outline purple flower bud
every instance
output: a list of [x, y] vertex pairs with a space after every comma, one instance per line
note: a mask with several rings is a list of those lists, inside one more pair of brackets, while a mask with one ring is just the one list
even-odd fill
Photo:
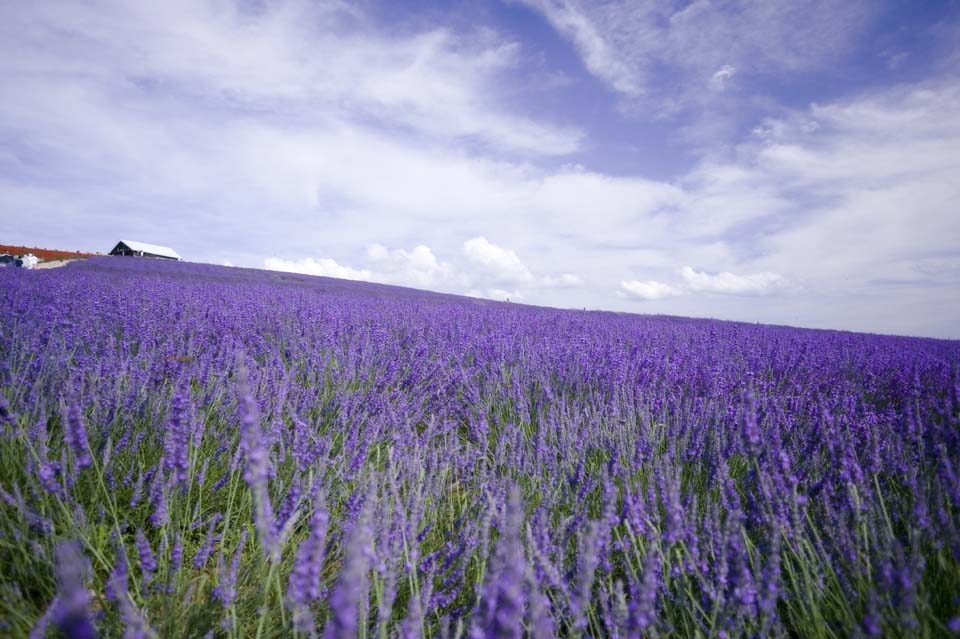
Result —
[[299, 632], [313, 636], [315, 632], [313, 620], [309, 610], [309, 605], [320, 597], [320, 580], [326, 552], [326, 541], [329, 519], [322, 491], [318, 491], [315, 497], [310, 522], [310, 532], [298, 548], [294, 565], [289, 577], [287, 593], [287, 604], [293, 612], [295, 624]]
[[523, 616], [525, 604], [523, 587], [526, 571], [526, 563], [523, 552], [521, 534], [524, 512], [519, 489], [513, 486], [509, 491], [498, 540], [485, 585], [481, 594], [480, 606], [470, 632], [470, 637], [491, 637], [501, 639], [519, 639], [523, 633]]
[[218, 513], [210, 519], [204, 543], [198, 549], [194, 556], [192, 564], [195, 570], [201, 570], [206, 564], [214, 549], [217, 539], [215, 532], [215, 528], [217, 524], [222, 519], [222, 515]]
[[48, 612], [30, 635], [40, 637], [45, 634], [43, 627], [52, 622], [64, 636], [74, 639], [92, 639], [98, 636], [89, 611], [90, 597], [87, 585], [91, 575], [90, 565], [81, 550], [79, 542], [62, 542], [56, 549], [56, 573], [59, 587], [58, 592]]
[[13, 430], [16, 426], [16, 417], [2, 392], [0, 394], [0, 435], [4, 435], [7, 427]]
[[645, 635], [645, 631], [656, 622], [657, 614], [657, 599], [662, 569], [658, 555], [653, 548], [649, 548], [644, 559], [643, 573], [640, 581], [630, 584], [631, 600], [628, 606], [628, 631], [630, 637], [640, 637]]
[[955, 616], [949, 620], [947, 626], [950, 631], [956, 635], [960, 635], [960, 616]]
[[171, 549], [169, 569], [168, 571], [170, 582], [169, 591], [173, 592], [173, 583], [182, 566], [184, 549], [182, 535], [178, 532], [175, 538], [174, 543]]
[[115, 603], [118, 603], [126, 596], [128, 588], [128, 566], [124, 548], [117, 544], [116, 559], [112, 570], [105, 587], [105, 593], [109, 599]]
[[357, 636], [359, 610], [361, 603], [365, 601], [368, 585], [368, 574], [370, 558], [370, 545], [371, 531], [369, 527], [370, 509], [368, 498], [361, 512], [345, 541], [345, 548], [342, 571], [329, 598], [331, 613], [325, 632], [326, 639], [347, 639]]
[[217, 569], [218, 575], [218, 583], [213, 592], [213, 596], [220, 600], [224, 608], [230, 608], [236, 599], [237, 593], [236, 584], [238, 575], [240, 559], [247, 540], [248, 535], [246, 530], [244, 530], [228, 567], [225, 563], [222, 551], [219, 556]]
[[139, 558], [142, 580], [142, 586], [145, 590], [153, 578], [153, 576], [157, 569], [157, 564], [155, 556], [149, 541], [141, 529], [137, 529], [135, 540]]
[[169, 522], [169, 513], [167, 503], [167, 486], [162, 472], [157, 472], [153, 479], [150, 490], [150, 504], [153, 510], [149, 518], [150, 523], [155, 527], [160, 528]]
[[268, 486], [270, 475], [270, 453], [263, 440], [260, 423], [260, 414], [258, 405], [250, 391], [248, 372], [238, 354], [237, 381], [238, 403], [240, 420], [241, 448], [245, 457], [244, 478], [253, 496], [254, 510], [254, 522], [263, 553], [268, 560], [275, 563], [280, 560], [280, 550]]
[[64, 435], [66, 442], [74, 454], [76, 461], [76, 468], [80, 470], [90, 467], [92, 462], [85, 423], [82, 409], [76, 401], [71, 401], [66, 412]]
[[166, 428], [164, 442], [163, 469], [170, 474], [171, 479], [174, 484], [186, 482], [189, 468], [189, 443], [191, 431], [189, 385], [185, 380], [180, 386], [173, 398], [170, 419]]
[[761, 433], [757, 417], [757, 410], [754, 392], [751, 390], [746, 393], [743, 422], [743, 436], [747, 452], [755, 456], [760, 454], [762, 444]]

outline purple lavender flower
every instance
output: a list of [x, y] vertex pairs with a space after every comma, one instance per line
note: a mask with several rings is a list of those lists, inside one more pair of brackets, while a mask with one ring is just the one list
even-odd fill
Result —
[[189, 385], [185, 380], [179, 387], [173, 398], [170, 418], [166, 428], [164, 442], [163, 469], [169, 473], [173, 484], [186, 483], [189, 469], [189, 447], [191, 431]]
[[0, 392], [0, 435], [4, 435], [7, 428], [14, 429], [16, 426], [16, 417], [2, 392]]
[[139, 503], [143, 495], [144, 479], [144, 475], [141, 469], [138, 474], [138, 478], [134, 484], [131, 497], [128, 505], [131, 509], [136, 507]]
[[152, 525], [158, 528], [166, 525], [169, 521], [169, 515], [167, 499], [167, 483], [162, 472], [157, 472], [154, 476], [150, 488], [150, 503], [152, 510], [149, 520]]
[[518, 639], [522, 636], [525, 601], [523, 588], [526, 570], [526, 564], [522, 547], [521, 534], [524, 512], [519, 489], [513, 486], [508, 493], [503, 520], [495, 552], [481, 597], [480, 606], [470, 632], [471, 637], [494, 637], [500, 639]]
[[206, 564], [214, 549], [217, 539], [215, 528], [223, 516], [218, 513], [210, 519], [207, 525], [207, 531], [204, 542], [197, 550], [193, 558], [192, 565], [195, 570], [201, 570]]
[[56, 572], [58, 583], [58, 593], [47, 612], [30, 636], [42, 637], [45, 633], [46, 624], [53, 623], [64, 636], [76, 639], [92, 639], [98, 636], [89, 611], [90, 598], [87, 586], [91, 573], [89, 562], [83, 554], [79, 542], [68, 541], [60, 543], [56, 550]]
[[552, 614], [549, 600], [544, 596], [534, 572], [528, 569], [527, 575], [529, 610], [529, 625], [531, 639], [553, 639], [556, 635], [555, 624]]
[[142, 530], [138, 529], [136, 533], [135, 541], [139, 559], [142, 581], [142, 586], [145, 590], [152, 580], [153, 576], [157, 569], [157, 565], [156, 558], [150, 543]]
[[347, 639], [357, 636], [359, 609], [366, 596], [370, 556], [370, 538], [372, 532], [369, 527], [370, 502], [368, 498], [359, 517], [346, 539], [342, 571], [329, 597], [331, 613], [324, 633], [325, 639]]
[[258, 406], [250, 391], [248, 371], [238, 354], [237, 377], [237, 389], [240, 420], [241, 448], [245, 458], [244, 479], [253, 494], [254, 510], [254, 521], [261, 547], [267, 559], [275, 563], [280, 560], [280, 549], [277, 537], [273, 511], [269, 494], [268, 484], [270, 476], [270, 453], [263, 440], [260, 424], [260, 414]]
[[248, 535], [245, 529], [241, 536], [229, 565], [228, 566], [221, 551], [218, 561], [218, 582], [213, 591], [213, 596], [219, 600], [224, 608], [230, 608], [235, 602], [237, 595], [237, 581], [241, 556], [247, 540]]
[[656, 622], [658, 592], [662, 570], [659, 558], [655, 550], [651, 548], [647, 552], [644, 560], [642, 576], [640, 582], [633, 582], [630, 587], [631, 599], [628, 606], [628, 636], [632, 638], [644, 636], [646, 630]]
[[293, 425], [293, 456], [296, 461], [298, 469], [302, 472], [306, 472], [315, 461], [317, 456], [312, 434], [309, 428], [305, 422], [295, 415], [291, 417]]
[[85, 422], [82, 409], [76, 400], [71, 400], [64, 419], [65, 428], [64, 433], [65, 441], [73, 452], [75, 457], [77, 470], [81, 470], [92, 466], [92, 461]]
[[743, 436], [746, 447], [748, 453], [755, 456], [760, 453], [762, 443], [760, 427], [758, 423], [757, 414], [756, 400], [754, 392], [751, 390], [746, 393], [743, 421]]
[[106, 593], [109, 599], [119, 606], [122, 621], [124, 625], [124, 639], [155, 639], [158, 635], [150, 626], [143, 614], [131, 601], [128, 590], [128, 569], [125, 552], [122, 547], [118, 547], [116, 562], [106, 585]]
[[947, 626], [950, 631], [956, 635], [960, 635], [960, 615], [952, 617], [948, 622]]
[[[95, 258], [35, 277], [0, 268], [0, 303], [30, 322], [0, 325], [0, 442], [6, 462], [0, 494], [4, 548], [40, 568], [57, 534], [98, 541], [106, 527], [137, 541], [119, 548], [106, 587], [105, 627], [130, 637], [149, 636], [148, 611], [186, 620], [216, 583], [218, 601], [207, 614], [238, 621], [235, 635], [264, 620], [287, 620], [267, 634], [398, 635], [646, 637], [691, 634], [718, 637], [805, 635], [822, 631], [839, 636], [937, 636], [950, 631], [959, 602], [943, 597], [960, 559], [960, 346], [958, 342], [810, 331], [724, 322], [570, 311], [467, 301], [364, 284], [196, 265]], [[0, 592], [8, 609], [35, 610], [44, 590], [6, 580]], [[289, 568], [284, 594], [240, 588]], [[522, 482], [533, 514], [527, 522], [505, 486], [513, 477]], [[56, 632], [62, 591], [33, 633]], [[322, 484], [326, 507], [315, 506], [302, 524], [298, 515]], [[260, 548], [236, 551], [240, 530], [250, 527]], [[46, 417], [57, 410], [56, 437], [48, 438]], [[314, 627], [314, 613], [330, 620], [325, 630]], [[0, 619], [0, 635], [20, 626]], [[226, 527], [210, 509], [231, 513]], [[242, 347], [246, 366], [230, 361]], [[81, 471], [95, 465], [103, 476]]]
[[168, 572], [170, 583], [168, 587], [168, 592], [173, 592], [174, 587], [173, 584], [181, 568], [183, 560], [183, 551], [184, 553], [182, 534], [177, 531], [170, 554], [170, 559]]
[[126, 596], [128, 587], [128, 580], [129, 570], [125, 550], [118, 542], [116, 552], [116, 559], [112, 570], [105, 585], [105, 593], [110, 600], [116, 603], [120, 602], [122, 598]]
[[289, 577], [287, 593], [287, 604], [293, 612], [295, 626], [299, 632], [312, 636], [316, 633], [314, 623], [309, 608], [310, 604], [320, 597], [320, 579], [326, 552], [326, 541], [329, 518], [326, 508], [323, 491], [318, 491], [315, 497], [310, 522], [310, 532], [298, 548], [294, 565]]

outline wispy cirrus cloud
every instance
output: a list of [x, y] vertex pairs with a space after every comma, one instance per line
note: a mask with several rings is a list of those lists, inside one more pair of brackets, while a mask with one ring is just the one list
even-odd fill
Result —
[[540, 13], [560, 33], [571, 40], [576, 47], [587, 69], [617, 92], [634, 97], [656, 93], [663, 104], [691, 98], [679, 92], [701, 90], [712, 82], [722, 84], [735, 73], [797, 72], [819, 67], [851, 45], [852, 36], [863, 27], [868, 15], [864, 3], [835, 0], [772, 0], [761, 3], [740, 1], [717, 3], [707, 1], [683, 2], [672, 0], [653, 2], [612, 1], [599, 3], [576, 0], [517, 0]]
[[485, 33], [455, 33], [442, 27], [400, 35], [387, 35], [370, 26], [359, 11], [346, 3], [328, 1], [268, 3], [258, 7], [237, 3], [174, 1], [161, 5], [99, 0], [81, 4], [56, 2], [8, 7], [4, 12], [4, 49], [10, 54], [0, 68], [20, 98], [7, 106], [6, 117], [27, 118], [38, 92], [55, 93], [52, 82], [64, 82], [63, 93], [77, 92], [80, 85], [97, 91], [97, 96], [121, 102], [160, 97], [170, 107], [186, 102], [199, 109], [220, 110], [252, 116], [272, 115], [290, 123], [324, 124], [334, 120], [377, 122], [439, 140], [471, 138], [478, 143], [535, 155], [569, 154], [577, 149], [584, 134], [575, 127], [543, 123], [501, 107], [497, 98], [517, 61], [518, 43]]

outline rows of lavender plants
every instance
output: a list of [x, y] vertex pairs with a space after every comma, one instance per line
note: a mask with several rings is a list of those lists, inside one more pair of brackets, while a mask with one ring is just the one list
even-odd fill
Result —
[[49, 272], [0, 271], [0, 621], [0, 636], [283, 637], [941, 637], [960, 632], [960, 343], [659, 317], [563, 311], [493, 303], [319, 278], [122, 258], [97, 258]]

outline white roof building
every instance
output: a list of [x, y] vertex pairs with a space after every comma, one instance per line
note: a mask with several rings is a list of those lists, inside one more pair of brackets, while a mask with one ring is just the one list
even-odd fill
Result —
[[142, 242], [126, 240], [120, 240], [114, 248], [110, 251], [110, 255], [140, 256], [147, 257], [154, 257], [177, 260], [182, 260], [178, 253], [171, 248]]

